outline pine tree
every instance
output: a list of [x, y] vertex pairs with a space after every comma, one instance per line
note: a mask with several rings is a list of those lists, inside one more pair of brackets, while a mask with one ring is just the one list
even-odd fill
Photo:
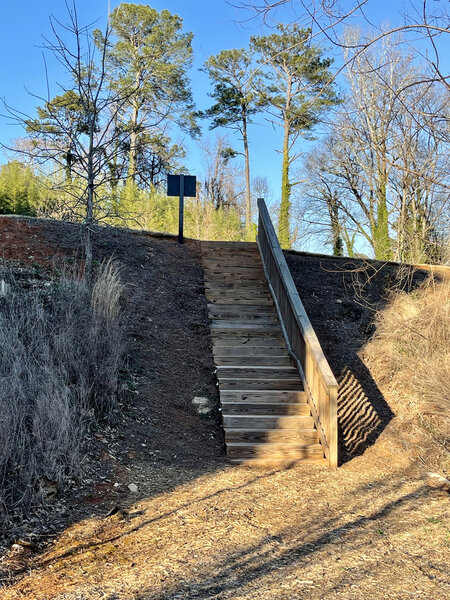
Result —
[[[193, 105], [187, 72], [192, 60], [192, 33], [182, 33], [182, 19], [166, 10], [159, 12], [146, 5], [122, 3], [113, 10], [110, 16], [110, 23], [112, 35], [107, 51], [106, 60], [109, 84], [114, 90], [122, 90], [129, 95], [123, 106], [120, 125], [129, 135], [129, 147], [127, 171], [128, 177], [137, 182], [141, 176], [139, 171], [146, 149], [156, 155], [160, 155], [163, 162], [170, 158], [171, 152], [164, 152], [160, 144], [161, 136], [167, 137], [166, 131], [168, 122], [172, 121], [191, 133], [196, 133]], [[101, 33], [97, 30], [94, 34], [99, 46], [103, 41]]]
[[323, 112], [338, 101], [331, 84], [332, 77], [329, 70], [332, 60], [323, 57], [322, 49], [311, 43], [311, 30], [302, 28], [295, 24], [286, 26], [281, 24], [277, 26], [278, 32], [267, 36], [251, 36], [251, 47], [259, 56], [259, 62], [265, 75], [265, 81], [258, 90], [267, 105], [272, 122], [283, 128], [281, 201], [279, 217], [278, 234], [282, 247], [289, 248], [291, 244], [290, 225], [290, 200], [293, 183], [290, 177], [290, 170], [293, 163], [298, 157], [294, 148], [299, 136], [307, 136], [319, 121]]
[[208, 109], [204, 114], [212, 119], [211, 128], [226, 127], [238, 131], [242, 139], [244, 150], [246, 191], [245, 213], [246, 231], [248, 239], [252, 236], [252, 216], [249, 149], [248, 136], [248, 126], [251, 121], [251, 117], [261, 108], [260, 98], [256, 93], [253, 85], [255, 77], [252, 67], [252, 57], [251, 53], [243, 49], [222, 50], [218, 55], [212, 56], [205, 62], [205, 70], [214, 83], [214, 91], [209, 95], [215, 100], [215, 104]]

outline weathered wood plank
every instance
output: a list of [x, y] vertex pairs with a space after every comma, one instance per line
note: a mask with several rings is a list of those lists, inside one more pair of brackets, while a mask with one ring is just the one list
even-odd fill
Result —
[[233, 304], [237, 306], [260, 306], [273, 307], [273, 301], [269, 295], [260, 295], [256, 297], [243, 297], [239, 296], [234, 293], [220, 294], [219, 295], [208, 293], [209, 290], [206, 290], [206, 296], [209, 302], [219, 306], [223, 304], [227, 305], [229, 304]]
[[276, 368], [282, 366], [291, 366], [291, 360], [288, 355], [284, 356], [262, 356], [258, 353], [254, 353], [254, 356], [215, 356], [214, 361], [217, 367], [228, 366], [246, 366], [250, 367], [255, 365]]
[[223, 315], [229, 318], [242, 316], [249, 317], [258, 317], [265, 316], [277, 319], [275, 308], [272, 306], [258, 305], [250, 305], [245, 306], [237, 304], [223, 304], [217, 305], [209, 302], [207, 306], [210, 319], [218, 318], [214, 315]]
[[264, 429], [312, 429], [314, 426], [314, 421], [312, 417], [308, 416], [286, 416], [254, 415], [235, 415], [231, 416], [224, 416], [222, 417], [225, 430], [236, 428], [241, 429], [255, 429], [259, 430]]
[[317, 430], [313, 429], [293, 429], [289, 430], [271, 429], [262, 430], [234, 429], [227, 429], [225, 433], [225, 439], [226, 443], [235, 443], [244, 442], [256, 444], [261, 443], [302, 443], [313, 444], [318, 443], [319, 439]]
[[210, 328], [212, 332], [216, 333], [220, 331], [227, 332], [247, 332], [251, 333], [258, 332], [262, 332], [271, 333], [279, 331], [279, 325], [276, 319], [263, 318], [252, 321], [231, 321], [219, 319], [212, 320], [210, 324]]
[[279, 403], [302, 403], [306, 402], [306, 393], [303, 391], [283, 391], [269, 390], [263, 391], [251, 390], [244, 391], [220, 390], [220, 396], [221, 402], [228, 402], [232, 401], [243, 402], [268, 403], [268, 404]]
[[282, 367], [252, 366], [243, 366], [239, 367], [233, 366], [217, 366], [217, 375], [220, 381], [223, 378], [233, 378], [237, 381], [243, 378], [248, 379], [285, 379], [301, 381], [297, 371], [292, 365]]
[[242, 255], [224, 256], [220, 257], [218, 256], [202, 257], [202, 263], [204, 270], [214, 269], [215, 270], [219, 269], [230, 270], [236, 268], [257, 268], [262, 270], [261, 260], [258, 254], [254, 252], [254, 255], [250, 255], [240, 256]]
[[259, 348], [265, 347], [272, 348], [277, 347], [285, 349], [284, 340], [275, 330], [274, 332], [258, 332], [251, 334], [242, 334], [234, 332], [211, 334], [214, 352], [216, 351], [216, 347], [235, 347], [244, 346], [248, 348]]
[[319, 458], [323, 458], [323, 448], [318, 444], [286, 444], [266, 443], [260, 444], [238, 443], [231, 443], [226, 446], [230, 458], [253, 458], [278, 460], [276, 459], [288, 460], [305, 459], [314, 457]]
[[255, 415], [264, 415], [283, 416], [287, 415], [294, 416], [310, 416], [310, 411], [309, 406], [306, 402], [294, 404], [295, 403], [277, 403], [273, 404], [265, 403], [243, 402], [222, 402], [222, 414], [227, 416], [232, 415], [246, 414]]
[[272, 458], [264, 459], [260, 458], [248, 459], [237, 458], [230, 459], [230, 462], [234, 464], [239, 464], [256, 469], [261, 468], [286, 468], [305, 463], [306, 464], [327, 465], [328, 463], [327, 459], [323, 458], [306, 457], [308, 458], [280, 459], [275, 460]]
[[231, 378], [220, 377], [219, 382], [221, 390], [235, 390], [239, 391], [262, 390], [293, 391], [301, 391], [302, 389], [301, 381], [298, 379], [246, 379], [242, 378], [238, 380]]
[[205, 271], [204, 276], [205, 284], [220, 282], [243, 283], [247, 286], [253, 282], [264, 282], [264, 273], [258, 269], [248, 269], [248, 272], [245, 272], [241, 269], [237, 269], [233, 271], [215, 271], [211, 270]]
[[216, 241], [201, 241], [201, 248], [207, 250], [224, 250], [228, 251], [251, 250], [257, 251], [257, 247], [256, 242], [252, 242]]
[[281, 340], [279, 345], [267, 346], [260, 346], [260, 345], [253, 347], [242, 343], [239, 345], [228, 346], [214, 345], [214, 354], [215, 360], [220, 360], [223, 358], [234, 357], [238, 357], [240, 360], [244, 358], [251, 360], [257, 358], [263, 360], [270, 360], [270, 358], [284, 358], [288, 357], [287, 351]]
[[233, 299], [246, 300], [253, 300], [266, 299], [270, 300], [273, 306], [273, 301], [267, 288], [262, 285], [258, 286], [260, 287], [250, 286], [236, 287], [231, 284], [224, 287], [219, 287], [212, 285], [205, 284], [205, 292], [208, 297], [212, 296], [218, 298], [225, 298], [223, 299], [233, 298], [226, 303], [240, 303]]
[[256, 294], [257, 295], [262, 294], [271, 295], [266, 284], [263, 280], [254, 280], [216, 281], [218, 280], [213, 281], [205, 280], [204, 284], [206, 289], [211, 290], [217, 293], [222, 292], [231, 292], [241, 294], [245, 296]]
[[270, 311], [250, 313], [251, 312], [243, 312], [238, 310], [233, 312], [231, 311], [226, 312], [218, 311], [214, 311], [211, 309], [208, 314], [209, 318], [216, 321], [243, 322], [250, 323], [273, 322], [279, 323], [276, 316], [277, 315]]
[[212, 251], [202, 252], [202, 263], [203, 267], [206, 267], [214, 261], [232, 264], [252, 264], [261, 265], [261, 258], [258, 251], [248, 251], [230, 252], [224, 251], [220, 252], [216, 250], [210, 250]]

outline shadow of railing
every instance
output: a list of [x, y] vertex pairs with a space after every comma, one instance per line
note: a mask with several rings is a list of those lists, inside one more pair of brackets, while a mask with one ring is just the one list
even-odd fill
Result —
[[375, 330], [375, 317], [377, 312], [385, 307], [393, 290], [400, 288], [407, 292], [414, 291], [430, 274], [428, 270], [415, 269], [404, 265], [374, 261], [328, 257], [321, 257], [306, 253], [288, 252], [286, 258], [296, 286], [327, 358], [339, 384], [338, 399], [339, 455], [341, 463], [361, 454], [373, 444], [391, 420], [394, 414], [361, 357], [362, 351]]

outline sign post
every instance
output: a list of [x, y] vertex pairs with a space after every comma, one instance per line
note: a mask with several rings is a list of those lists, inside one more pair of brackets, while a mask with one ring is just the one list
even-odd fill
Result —
[[167, 196], [179, 196], [179, 228], [178, 241], [181, 245], [183, 242], [184, 212], [184, 197], [196, 197], [196, 176], [186, 176], [182, 174], [180, 175], [168, 175], [167, 180]]

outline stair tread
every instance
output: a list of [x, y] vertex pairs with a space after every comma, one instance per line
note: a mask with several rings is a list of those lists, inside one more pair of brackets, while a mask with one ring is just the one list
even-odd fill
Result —
[[[226, 356], [215, 356], [215, 364], [219, 367], [229, 366], [235, 368], [239, 366], [247, 366], [252, 367], [254, 362], [255, 357], [253, 356], [230, 357]], [[291, 362], [289, 355], [274, 356], [259, 356], [258, 358], [259, 364], [271, 368], [278, 368], [282, 366], [288, 366]]]
[[293, 448], [299, 448], [306, 449], [314, 451], [323, 451], [322, 447], [319, 442], [313, 443], [284, 442], [227, 442], [227, 447], [248, 448], [256, 447], [261, 448], [269, 448], [267, 449], [278, 447], [282, 448], [286, 447]]
[[[239, 427], [235, 428], [228, 428], [228, 431], [232, 433], [243, 433], [251, 431], [253, 433], [283, 432], [279, 428], [267, 427], [262, 427], [258, 429], [254, 428], [250, 430], [244, 427]], [[312, 421], [312, 426], [309, 428], [303, 428], [298, 431], [298, 433], [318, 433], [314, 426], [314, 424]], [[285, 430], [290, 432], [292, 430]]]
[[222, 365], [217, 368], [226, 372], [226, 371], [230, 371], [234, 369], [246, 371], [252, 370], [267, 371], [280, 371], [290, 373], [295, 373], [298, 377], [298, 372], [296, 368], [292, 366], [278, 366], [272, 367], [265, 365], [258, 365], [242, 366], [238, 365], [236, 366]]
[[240, 458], [242, 459], [230, 458], [230, 462], [236, 464], [244, 464], [248, 466], [262, 467], [279, 466], [290, 466], [294, 464], [302, 463], [328, 465], [326, 458], [302, 457], [286, 459], [269, 458], [265, 459], [258, 458], [250, 459]]
[[314, 426], [314, 420], [312, 416], [304, 415], [255, 415], [248, 414], [226, 415], [222, 414], [222, 419], [225, 432], [229, 430], [247, 428], [250, 430], [260, 430], [265, 423], [267, 429], [278, 429], [281, 431], [306, 426], [306, 428], [310, 428]]
[[286, 416], [290, 415], [295, 416], [299, 416], [310, 415], [310, 408], [308, 402], [292, 403], [276, 403], [240, 401], [231, 401], [227, 402], [222, 399], [222, 415], [245, 414], [262, 415], [266, 414], [272, 416]]
[[[239, 415], [239, 418], [241, 418], [244, 420], [252, 418], [259, 418], [263, 419], [267, 418], [268, 419], [272, 419], [276, 418], [276, 415], [256, 415], [247, 414], [243, 415]], [[309, 420], [313, 418], [307, 415], [280, 415], [280, 418], [291, 420], [301, 419], [302, 420]]]

